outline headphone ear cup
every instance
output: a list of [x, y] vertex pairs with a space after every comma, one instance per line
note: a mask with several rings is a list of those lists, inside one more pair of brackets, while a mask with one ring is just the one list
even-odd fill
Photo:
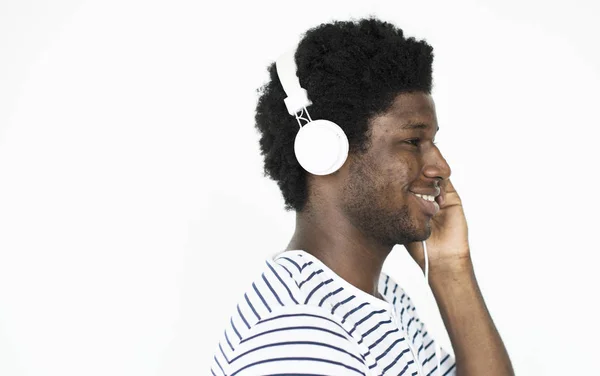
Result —
[[320, 119], [308, 123], [302, 127], [296, 136], [294, 144], [294, 149], [296, 157], [301, 166], [308, 172], [315, 175], [328, 175], [338, 170], [345, 162], [347, 158], [349, 149], [349, 144], [348, 139], [344, 131], [336, 124], [328, 120]]

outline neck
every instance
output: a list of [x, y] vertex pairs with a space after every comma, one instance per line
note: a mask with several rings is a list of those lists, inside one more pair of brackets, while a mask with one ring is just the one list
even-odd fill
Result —
[[296, 213], [296, 229], [286, 250], [302, 250], [316, 257], [340, 277], [361, 290], [376, 297], [381, 298], [378, 293], [378, 285], [383, 263], [394, 246], [383, 246], [366, 237], [359, 229], [352, 225], [342, 213], [332, 210], [327, 213]]

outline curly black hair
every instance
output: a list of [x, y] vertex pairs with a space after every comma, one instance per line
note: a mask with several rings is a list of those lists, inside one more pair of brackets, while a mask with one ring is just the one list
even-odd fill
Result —
[[[345, 131], [349, 141], [349, 153], [364, 153], [369, 148], [369, 119], [388, 110], [396, 96], [401, 93], [420, 92], [431, 94], [432, 78], [433, 48], [424, 41], [417, 41], [414, 37], [406, 38], [402, 30], [391, 24], [374, 18], [367, 18], [354, 21], [336, 21], [309, 29], [304, 35], [295, 52], [298, 76], [302, 87], [306, 89], [313, 104], [309, 108], [312, 119], [325, 119], [335, 122]], [[259, 91], [260, 95], [256, 109], [255, 126], [259, 131], [261, 153], [264, 157], [264, 176], [274, 179], [282, 191], [286, 211], [294, 210], [300, 212], [304, 209], [308, 199], [307, 174], [296, 159], [294, 151], [294, 141], [299, 128], [296, 119], [288, 113], [284, 103], [285, 93], [277, 75], [275, 62], [267, 68], [271, 78]]]

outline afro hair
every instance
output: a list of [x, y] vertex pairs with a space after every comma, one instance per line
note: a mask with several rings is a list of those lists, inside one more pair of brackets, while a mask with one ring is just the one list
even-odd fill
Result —
[[[309, 108], [312, 119], [325, 119], [335, 122], [343, 129], [349, 140], [349, 153], [364, 153], [368, 148], [369, 121], [375, 116], [387, 111], [398, 94], [413, 92], [424, 92], [431, 95], [432, 78], [433, 48], [424, 41], [417, 41], [413, 37], [405, 38], [402, 30], [389, 23], [372, 18], [353, 21], [336, 21], [309, 29], [304, 35], [295, 52], [297, 71], [301, 86], [306, 89], [313, 104]], [[255, 126], [260, 134], [260, 147], [264, 160], [264, 174], [276, 181], [283, 195], [286, 211], [302, 212], [308, 200], [307, 173], [300, 165], [294, 153], [294, 140], [299, 128], [296, 119], [288, 113], [284, 103], [285, 93], [277, 75], [275, 62], [268, 67], [270, 79], [260, 90], [255, 117]]]

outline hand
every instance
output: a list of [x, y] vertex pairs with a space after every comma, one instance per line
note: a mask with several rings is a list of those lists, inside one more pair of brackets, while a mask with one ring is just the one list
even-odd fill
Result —
[[[429, 260], [429, 267], [432, 271], [436, 269], [449, 267], [450, 268], [464, 265], [465, 261], [470, 261], [470, 250], [468, 242], [468, 230], [461, 200], [449, 179], [442, 181], [441, 187], [441, 199], [440, 210], [432, 217], [431, 222], [432, 232], [430, 236], [426, 241]], [[425, 263], [422, 241], [409, 243], [404, 245], [411, 256], [424, 271]]]

